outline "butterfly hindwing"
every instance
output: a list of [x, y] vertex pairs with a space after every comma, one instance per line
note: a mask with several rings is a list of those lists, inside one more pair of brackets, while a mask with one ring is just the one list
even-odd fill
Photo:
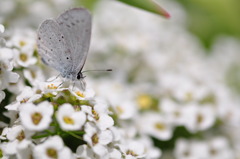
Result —
[[91, 16], [88, 10], [81, 8], [74, 8], [65, 12], [59, 16], [56, 20], [60, 27], [61, 31], [65, 36], [67, 44], [68, 45], [71, 52], [72, 68], [71, 72], [76, 75], [82, 68], [84, 64], [87, 57], [88, 52], [90, 43], [91, 31]]

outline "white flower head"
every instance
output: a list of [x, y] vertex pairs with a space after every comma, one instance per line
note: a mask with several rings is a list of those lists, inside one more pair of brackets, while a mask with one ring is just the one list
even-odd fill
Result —
[[1, 24], [0, 25], [0, 35], [5, 31], [5, 27]]
[[73, 155], [70, 149], [69, 148], [64, 146], [64, 144], [62, 140], [59, 136], [54, 136], [49, 138], [43, 143], [38, 145], [34, 148], [33, 155], [35, 159], [51, 159], [55, 158], [60, 159], [72, 159], [73, 157]]
[[122, 101], [124, 102], [119, 103], [119, 105], [114, 105], [113, 108], [117, 114], [120, 120], [121, 119], [129, 119], [133, 118], [136, 113], [137, 109], [136, 104], [135, 106], [134, 102], [126, 101]]
[[188, 105], [190, 106], [185, 106], [182, 111], [184, 119], [183, 123], [189, 131], [194, 132], [202, 130], [205, 130], [209, 128], [214, 124], [216, 119], [216, 115], [213, 108], [210, 106], [206, 106]]
[[5, 107], [6, 109], [11, 110], [18, 111], [19, 107], [22, 103], [30, 103], [34, 101], [35, 100], [39, 99], [42, 96], [39, 94], [35, 94], [35, 93], [31, 87], [27, 86], [25, 86], [22, 91], [16, 98], [16, 102], [10, 104]]
[[135, 141], [142, 142], [140, 143], [144, 145], [144, 153], [146, 154], [146, 158], [152, 158], [150, 159], [160, 158], [162, 154], [162, 152], [160, 148], [154, 147], [154, 146], [153, 142], [151, 138], [147, 136], [141, 136], [140, 138], [136, 140], [135, 138]]
[[33, 56], [34, 50], [34, 48], [32, 47], [25, 47], [20, 50], [17, 50], [13, 53], [15, 53], [15, 61], [17, 64], [18, 65], [24, 67], [28, 67], [34, 64], [36, 64], [37, 60], [37, 58]]
[[86, 88], [84, 91], [80, 89], [78, 88], [80, 87], [74, 87], [73, 89], [69, 89], [69, 91], [73, 94], [79, 99], [81, 100], [86, 99], [90, 99], [94, 97], [95, 95], [95, 94], [94, 90], [90, 88]]
[[88, 123], [85, 124], [85, 132], [86, 132], [83, 137], [84, 139], [88, 144], [88, 145], [92, 147], [94, 152], [98, 155], [100, 156], [104, 156], [107, 155], [108, 151], [107, 148], [107, 144], [111, 143], [113, 140], [113, 135], [111, 131], [110, 130], [106, 130], [102, 131], [97, 128], [93, 123], [88, 122]]
[[170, 122], [175, 124], [176, 125], [183, 125], [184, 121], [183, 113], [182, 112], [182, 107], [184, 106], [178, 103], [176, 103], [172, 100], [164, 98], [164, 99], [161, 100], [161, 104], [158, 106], [160, 107], [159, 110], [161, 110], [166, 117]]
[[5, 97], [6, 96], [4, 92], [2, 91], [0, 91], [0, 104], [1, 102]]
[[212, 139], [208, 142], [209, 148], [209, 152], [208, 150], [209, 156], [209, 158], [214, 159], [220, 159], [218, 158], [227, 159], [234, 158], [233, 155], [233, 151], [229, 145], [229, 144], [226, 138], [222, 137], [216, 137]]
[[21, 72], [17, 71], [19, 72], [15, 72], [18, 73], [20, 77], [17, 81], [16, 83], [9, 83], [11, 84], [7, 87], [8, 91], [16, 95], [19, 95], [24, 89], [26, 87], [25, 80], [21, 74]]
[[60, 106], [57, 112], [57, 121], [59, 122], [60, 126], [63, 130], [80, 130], [84, 124], [86, 120], [86, 114], [84, 112], [80, 111], [76, 111], [72, 105], [68, 104], [64, 104]]
[[6, 39], [2, 38], [2, 34], [4, 33], [5, 29], [5, 28], [1, 23], [0, 25], [0, 46], [4, 46], [6, 41], [4, 40]]
[[103, 130], [107, 130], [105, 129], [109, 128], [114, 125], [114, 121], [108, 114], [108, 108], [106, 103], [97, 103], [96, 105], [95, 103], [93, 110], [92, 108], [92, 113], [88, 115], [88, 120], [93, 122], [97, 125], [99, 129]]
[[20, 126], [22, 125], [16, 125], [18, 126], [14, 126], [11, 128], [4, 128], [4, 129], [1, 136], [2, 139], [6, 139], [10, 141], [6, 142], [4, 142], [1, 146], [2, 151], [7, 155], [11, 155], [16, 154], [17, 150], [17, 149], [21, 144], [23, 142], [27, 140], [25, 139], [30, 137], [30, 134], [25, 131], [24, 127]]
[[29, 49], [33, 51], [36, 46], [36, 34], [33, 30], [27, 29], [23, 30], [23, 29], [19, 30], [14, 30], [14, 31], [13, 35], [9, 41], [8, 40], [7, 46], [12, 47], [18, 48], [19, 51], [20, 49], [20, 51], [25, 49]]
[[22, 142], [18, 144], [17, 149], [17, 158], [20, 159], [32, 159], [33, 154], [32, 150], [33, 151], [34, 144], [30, 143], [32, 142], [28, 140], [23, 140]]
[[41, 67], [38, 67], [34, 65], [35, 66], [28, 67], [28, 68], [23, 70], [23, 73], [25, 77], [30, 83], [31, 85], [35, 86], [40, 82], [41, 82], [45, 80], [42, 69], [39, 68]]
[[16, 73], [12, 72], [13, 67], [11, 62], [13, 57], [13, 51], [11, 49], [5, 48], [0, 48], [0, 82], [0, 89], [2, 89], [2, 90], [6, 88], [11, 84], [9, 83], [16, 83], [19, 77], [20, 76]]
[[78, 146], [78, 147], [76, 151], [76, 156], [77, 158], [92, 159], [94, 158], [94, 153], [92, 149], [87, 145], [82, 145]]
[[207, 155], [208, 149], [207, 144], [203, 142], [197, 141], [190, 141], [183, 139], [179, 139], [176, 143], [175, 149], [174, 152], [174, 156], [175, 154], [176, 158], [183, 159], [202, 159], [209, 158], [208, 153]]
[[25, 103], [20, 106], [20, 119], [22, 123], [22, 124], [27, 130], [32, 131], [41, 131], [47, 129], [52, 120], [53, 111], [53, 107], [49, 102], [45, 101], [41, 103], [40, 103], [37, 105], [35, 105], [31, 103]]
[[133, 159], [142, 158], [146, 156], [144, 146], [141, 142], [133, 141], [129, 141], [121, 145], [119, 145], [121, 151], [124, 155], [126, 159]]
[[145, 114], [141, 116], [140, 115], [139, 121], [136, 121], [140, 128], [140, 129], [142, 132], [155, 137], [158, 139], [163, 140], [167, 140], [171, 138], [172, 136], [173, 131], [173, 127], [171, 123], [165, 118], [160, 114], [154, 112], [150, 112]]
[[66, 90], [69, 88], [65, 88], [61, 86], [69, 83], [67, 82], [66, 82], [59, 78], [57, 79], [56, 77], [52, 77], [54, 78], [50, 78], [48, 81], [50, 82], [38, 82], [38, 85], [35, 87], [37, 87], [44, 93], [52, 93], [53, 95], [57, 95], [58, 90], [59, 91]]

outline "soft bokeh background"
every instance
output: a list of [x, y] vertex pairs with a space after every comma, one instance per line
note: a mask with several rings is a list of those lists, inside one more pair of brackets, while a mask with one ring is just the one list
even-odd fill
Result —
[[[225, 159], [240, 159], [240, 140], [239, 136], [240, 130], [240, 43], [240, 1], [236, 0], [221, 1], [217, 0], [158, 0], [159, 4], [170, 13], [171, 19], [166, 19], [159, 15], [138, 9], [117, 1], [78, 0], [74, 1], [66, 0], [0, 0], [0, 23], [4, 25], [6, 29], [4, 36], [6, 41], [16, 36], [24, 37], [25, 35], [34, 39], [37, 28], [43, 20], [55, 17], [65, 10], [74, 6], [84, 6], [90, 9], [93, 15], [93, 28], [91, 46], [84, 70], [112, 68], [114, 72], [110, 73], [94, 72], [87, 74], [86, 83], [95, 90], [98, 96], [104, 97], [118, 114], [119, 124], [126, 129], [135, 129], [138, 133], [150, 136], [155, 146], [162, 151], [162, 158], [188, 159], [192, 158]], [[4, 100], [1, 105], [5, 106], [8, 100]], [[52, 75], [58, 73], [53, 71]]]

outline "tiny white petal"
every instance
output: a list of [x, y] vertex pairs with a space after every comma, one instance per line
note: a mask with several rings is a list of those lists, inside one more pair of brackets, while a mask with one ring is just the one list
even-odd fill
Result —
[[1, 24], [0, 25], [0, 33], [3, 33], [5, 31], [5, 27]]

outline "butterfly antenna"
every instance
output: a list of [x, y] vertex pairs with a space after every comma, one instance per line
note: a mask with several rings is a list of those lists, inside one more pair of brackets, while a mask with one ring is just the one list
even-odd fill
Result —
[[104, 70], [90, 70], [82, 71], [82, 73], [87, 72], [98, 71], [102, 71], [109, 72], [114, 70], [111, 69], [108, 69]]

